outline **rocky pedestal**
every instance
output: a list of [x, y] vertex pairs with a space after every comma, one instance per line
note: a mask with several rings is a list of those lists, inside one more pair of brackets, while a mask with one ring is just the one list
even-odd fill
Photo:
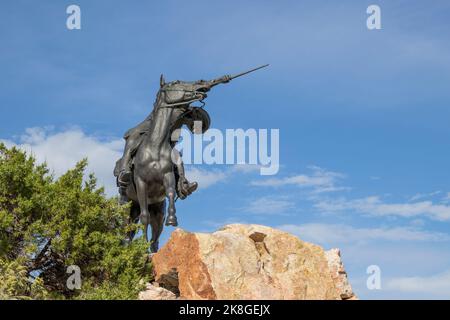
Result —
[[165, 246], [151, 258], [155, 275], [155, 282], [148, 285], [147, 289], [141, 293], [140, 299], [262, 299], [328, 299], [339, 300], [356, 299], [347, 278], [338, 249], [325, 251], [319, 246], [305, 242], [288, 233], [265, 226], [253, 225], [231, 224], [213, 233], [191, 233], [178, 229], [174, 231]]

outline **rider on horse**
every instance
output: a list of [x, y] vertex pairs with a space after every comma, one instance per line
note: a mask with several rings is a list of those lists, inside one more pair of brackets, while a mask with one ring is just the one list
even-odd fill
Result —
[[[124, 138], [126, 142], [123, 157], [117, 161], [114, 174], [117, 178], [117, 183], [121, 197], [121, 202], [125, 203], [129, 201], [126, 195], [126, 190], [132, 181], [132, 170], [133, 158], [141, 143], [145, 134], [151, 134], [150, 130], [153, 112], [152, 110], [145, 120], [135, 127], [130, 129], [125, 133]], [[185, 124], [194, 134], [194, 121], [198, 121], [202, 123], [202, 128], [201, 133], [204, 133], [209, 128], [210, 120], [208, 113], [203, 108], [190, 106], [189, 111], [182, 115], [173, 125], [171, 133]], [[174, 164], [174, 169], [176, 180], [177, 190], [177, 194], [180, 199], [184, 199], [195, 191], [198, 186], [197, 182], [189, 183], [185, 176], [184, 166], [180, 154], [176, 154], [179, 159], [178, 164]], [[172, 135], [171, 147], [174, 148], [179, 139], [176, 135]], [[205, 84], [210, 82], [213, 86], [213, 81], [207, 81], [201, 80], [194, 83], [197, 84]]]
[[[175, 203], [177, 194], [182, 200], [197, 189], [197, 182], [189, 183], [186, 179], [181, 156], [174, 146], [178, 142], [181, 126], [186, 125], [193, 134], [204, 133], [210, 127], [210, 119], [208, 114], [203, 108], [205, 98], [212, 87], [231, 80], [267, 66], [266, 65], [232, 76], [226, 76], [213, 80], [208, 81], [202, 80], [193, 82], [177, 81], [166, 83], [162, 75], [160, 85], [152, 113], [140, 124], [125, 134], [126, 145], [123, 157], [117, 162], [114, 171], [121, 196], [121, 202], [131, 202], [130, 209], [130, 222], [140, 221], [144, 226], [144, 236], [147, 241], [151, 241], [151, 251], [155, 253], [158, 249], [158, 240], [164, 227], [164, 220], [166, 226], [178, 226]], [[190, 105], [195, 102], [201, 102], [201, 107]], [[151, 240], [148, 233], [149, 225], [151, 229]], [[135, 233], [130, 233], [131, 240]]]
[[[244, 75], [267, 66], [266, 65], [232, 76], [227, 75], [217, 79], [207, 81], [203, 80], [192, 82], [174, 81], [168, 84], [183, 89], [166, 89], [166, 84], [162, 75], [160, 82], [161, 87], [153, 108], [157, 107], [158, 98], [162, 92], [173, 91], [182, 91], [187, 99], [186, 101], [169, 104], [165, 107], [174, 108], [179, 108], [187, 110], [171, 125], [171, 146], [174, 151], [178, 161], [174, 166], [174, 170], [176, 181], [176, 191], [179, 198], [184, 199], [197, 189], [197, 182], [189, 183], [185, 177], [184, 168], [181, 157], [174, 148], [179, 139], [174, 139], [173, 132], [186, 124], [192, 133], [204, 133], [210, 127], [210, 119], [208, 113], [201, 107], [190, 106], [191, 102], [200, 101], [204, 106], [203, 99], [207, 97], [206, 93], [213, 87], [219, 84], [228, 82], [233, 79]], [[135, 127], [127, 131], [124, 136], [126, 142], [123, 157], [117, 161], [114, 174], [117, 178], [117, 183], [121, 197], [121, 202], [127, 202], [126, 190], [132, 181], [133, 157], [136, 153], [145, 135], [152, 135], [151, 129], [152, 119], [155, 108], [145, 120]], [[200, 132], [194, 132], [194, 122], [201, 122], [201, 128]]]

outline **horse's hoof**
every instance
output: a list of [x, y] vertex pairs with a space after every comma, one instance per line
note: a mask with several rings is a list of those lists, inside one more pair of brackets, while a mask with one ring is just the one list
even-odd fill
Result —
[[150, 247], [150, 257], [155, 254], [158, 250], [159, 246], [159, 241], [154, 242], [153, 241]]
[[177, 217], [172, 215], [167, 217], [165, 225], [168, 226], [174, 226], [174, 227], [178, 226]]

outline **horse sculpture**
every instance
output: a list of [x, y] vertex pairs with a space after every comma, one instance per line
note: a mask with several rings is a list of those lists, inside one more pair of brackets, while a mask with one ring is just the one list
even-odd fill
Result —
[[[144, 226], [144, 237], [148, 242], [148, 225], [150, 224], [152, 231], [150, 250], [155, 253], [158, 249], [158, 240], [163, 229], [166, 207], [166, 197], [168, 201], [167, 217], [165, 222], [166, 226], [178, 226], [175, 204], [177, 194], [187, 185], [179, 182], [185, 182], [183, 165], [180, 156], [174, 147], [177, 140], [173, 138], [173, 133], [185, 124], [194, 133], [202, 133], [209, 128], [209, 116], [203, 108], [204, 100], [207, 96], [207, 92], [213, 87], [222, 83], [226, 83], [235, 78], [264, 67], [265, 65], [234, 76], [226, 76], [213, 80], [208, 81], [202, 80], [194, 82], [175, 81], [167, 83], [161, 75], [160, 86], [152, 113], [147, 119], [148, 129], [141, 136], [137, 150], [134, 151], [131, 169], [131, 182], [124, 188], [123, 192], [127, 199], [131, 201], [130, 218], [131, 222], [138, 222], [138, 218]], [[194, 121], [202, 121], [200, 132], [195, 132]], [[190, 105], [197, 101], [203, 104], [201, 108]], [[115, 172], [116, 177], [121, 176], [117, 167], [120, 163], [119, 159]], [[129, 237], [133, 238], [134, 234]]]

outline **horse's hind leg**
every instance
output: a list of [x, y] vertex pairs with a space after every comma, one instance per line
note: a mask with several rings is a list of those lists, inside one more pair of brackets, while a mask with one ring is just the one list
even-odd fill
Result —
[[140, 209], [140, 213], [139, 217], [141, 222], [144, 226], [144, 235], [147, 242], [148, 242], [148, 225], [150, 222], [150, 213], [148, 208], [147, 187], [146, 183], [140, 178], [136, 176], [135, 180], [136, 186], [136, 191]]
[[176, 215], [175, 202], [176, 189], [175, 188], [175, 177], [173, 172], [170, 172], [165, 174], [164, 179], [164, 185], [166, 193], [166, 197], [167, 196], [169, 200], [168, 215], [166, 221], [166, 226], [177, 226], [178, 224]]
[[152, 237], [151, 241], [152, 243], [150, 248], [152, 253], [156, 253], [158, 251], [159, 243], [159, 238], [163, 230], [164, 223], [165, 207], [165, 200], [161, 202], [151, 205], [150, 206], [150, 212], [151, 216], [150, 223], [152, 230]]
[[[137, 223], [139, 218], [140, 212], [139, 204], [133, 201], [130, 210], [129, 224]], [[136, 232], [133, 230], [131, 231], [130, 231], [128, 235], [130, 243], [132, 241], [134, 237]]]

